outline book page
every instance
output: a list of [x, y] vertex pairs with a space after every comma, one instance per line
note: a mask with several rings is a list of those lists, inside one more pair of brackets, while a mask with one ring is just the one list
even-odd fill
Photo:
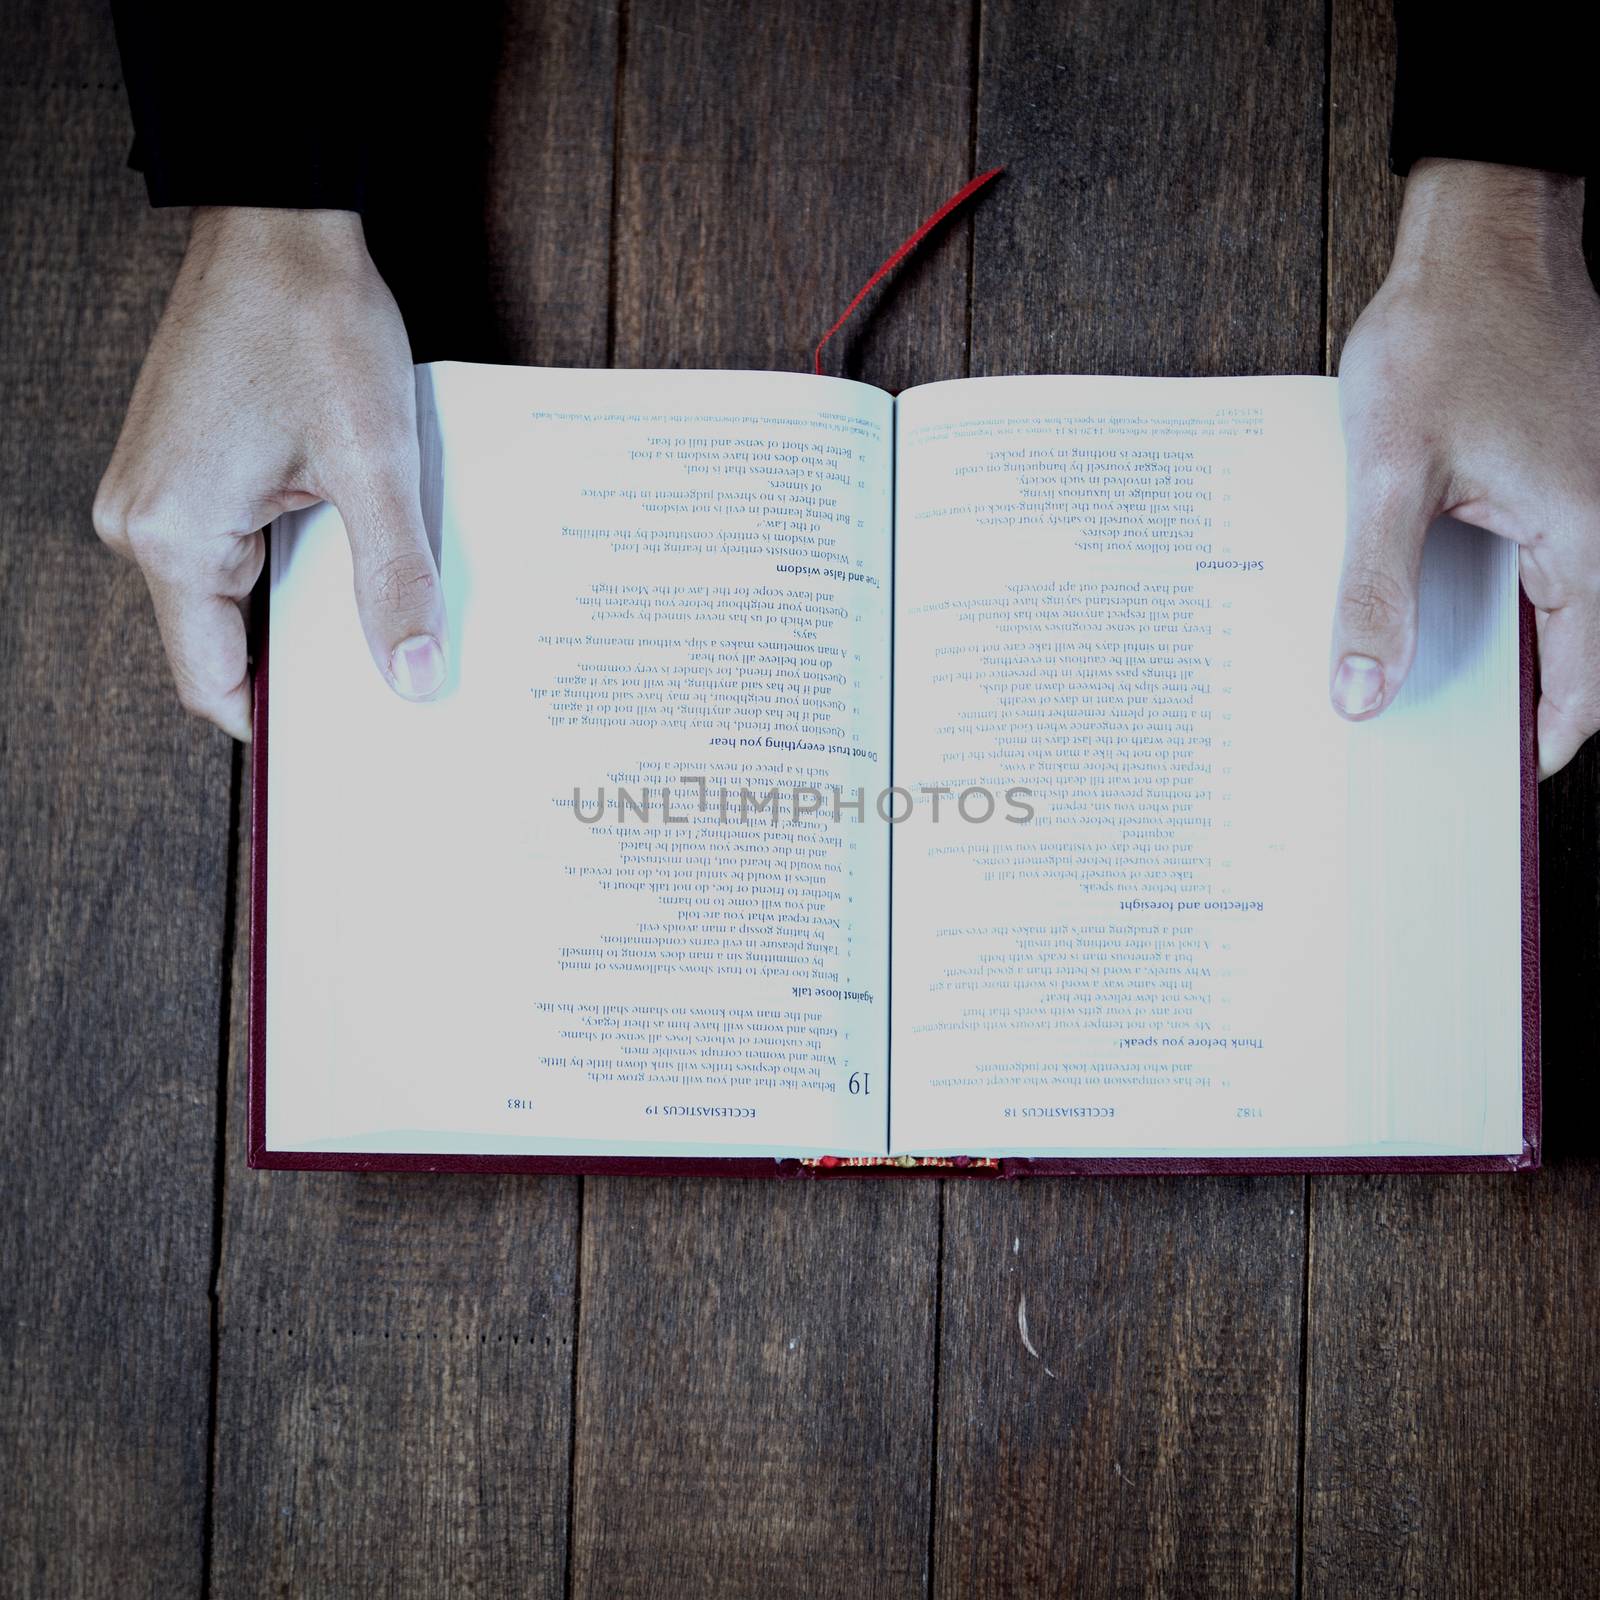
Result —
[[1166, 1155], [1470, 1152], [1520, 1149], [1520, 970], [1515, 549], [1476, 530], [1436, 530], [1428, 545], [1419, 660], [1398, 702], [1372, 724], [1347, 725], [1327, 705], [1329, 631], [1344, 536], [1344, 456], [1332, 378], [1153, 379], [1024, 377], [935, 384], [900, 396], [897, 447], [895, 784], [921, 800], [893, 837], [893, 1149], [910, 1153]]
[[379, 677], [358, 627], [344, 527], [330, 505], [282, 519], [271, 539], [266, 1141], [270, 1149], [498, 1153], [774, 1154], [883, 1151], [886, 1131], [887, 828], [849, 803], [882, 787], [887, 769], [891, 399], [863, 384], [794, 374], [530, 369], [441, 363], [418, 369], [428, 520], [437, 522], [452, 645], [450, 682], [433, 703], [403, 703]]

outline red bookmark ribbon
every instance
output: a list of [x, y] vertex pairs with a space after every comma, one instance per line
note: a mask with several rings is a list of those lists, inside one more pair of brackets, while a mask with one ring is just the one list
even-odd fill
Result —
[[873, 288], [911, 253], [936, 226], [1004, 170], [1003, 166], [994, 168], [974, 178], [930, 215], [874, 272], [835, 323], [827, 331], [817, 345], [814, 358], [814, 374], [822, 375], [822, 350], [829, 340], [855, 312]]

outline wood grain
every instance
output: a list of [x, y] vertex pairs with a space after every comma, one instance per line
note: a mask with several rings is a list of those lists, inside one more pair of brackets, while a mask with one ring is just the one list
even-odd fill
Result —
[[[225, 1226], [219, 1296], [218, 1408], [211, 1592], [221, 1595], [418, 1596], [457, 1594], [556, 1596], [565, 1593], [579, 1189], [576, 1180], [253, 1173], [243, 1169], [248, 887], [241, 883], [234, 978]], [[484, 207], [469, 223], [501, 253], [495, 273], [460, 232], [417, 230], [413, 212], [368, 216], [368, 233], [394, 286], [421, 360], [463, 356], [551, 364], [604, 350], [607, 304], [606, 278], [583, 270], [607, 259], [616, 15], [604, 8], [524, 6], [505, 11], [503, 51], [458, 39], [447, 56], [453, 76], [431, 82], [429, 100], [464, 165], [458, 180]], [[432, 269], [463, 242], [464, 254], [441, 280]], [[512, 290], [506, 263], [544, 289]], [[480, 186], [486, 151], [498, 152]]]
[[[925, 1593], [938, 1187], [923, 1183], [691, 1182], [586, 1179], [574, 1494], [573, 1595], [609, 1600], [679, 1593], [714, 1598]], [[969, 175], [971, 15], [964, 4], [788, 4], [754, 13], [730, 0], [651, 1], [628, 8], [619, 157], [614, 363], [619, 366], [725, 366], [809, 370], [815, 343], [890, 249]], [[838, 350], [829, 346], [829, 367], [891, 387], [963, 372], [967, 257], [964, 220]]]
[[1120, 0], [1068, 7], [1040, 0], [987, 0], [983, 8], [977, 165], [1011, 164], [977, 221], [971, 370], [975, 376], [1021, 372], [1190, 375], [1321, 371], [1324, 16], [1315, 4], [1225, 0], [1181, 7]]
[[[731, 0], [635, 0], [628, 13], [617, 204], [615, 364], [811, 371], [814, 345], [892, 248], [970, 176], [971, 16], [966, 0], [896, 0], [870, 6], [799, 0], [753, 12]], [[891, 287], [880, 290], [826, 351], [826, 370], [893, 388], [964, 375], [968, 220], [962, 218], [929, 243]]]
[[924, 1594], [934, 1358], [933, 1273], [937, 1250], [936, 1187], [920, 1181], [677, 1180], [585, 1179], [572, 1594], [618, 1600], [668, 1595], [798, 1597], [841, 1592], [900, 1597]]
[[1526, 1176], [1315, 1179], [1310, 1291], [1303, 1590], [1306, 1597], [1476, 1595], [1527, 1597], [1591, 1594], [1600, 1546], [1594, 1491], [1600, 1476], [1600, 1415], [1593, 1378], [1600, 1359], [1595, 1303], [1600, 1248], [1593, 1222], [1600, 1199], [1600, 1175], [1591, 1161], [1568, 1160]]
[[[1600, 1034], [1600, 767], [1593, 744], [1540, 795], [1546, 1171], [1529, 1177], [1317, 1179], [1312, 1182], [1306, 1414], [1303, 1593], [1308, 1597], [1487, 1594], [1509, 1597], [1591, 1593], [1600, 1559], [1600, 1408], [1593, 1375], [1600, 1364], [1600, 1246], [1594, 1225], [1600, 1185], [1593, 1120], [1583, 1114]], [[1329, 355], [1334, 355], [1386, 269], [1403, 185], [1386, 171], [1386, 131], [1392, 80], [1392, 21], [1383, 0], [1336, 0], [1333, 29]]]
[[1121, 1179], [1084, 1181], [1040, 1178], [996, 1185], [946, 1184], [933, 1591], [937, 1596], [1285, 1595], [1293, 1592], [1303, 1225], [1298, 1179]]
[[[0, 240], [6, 245], [0, 395], [0, 1317], [1, 1592], [8, 1595], [718, 1595], [1475, 1595], [1584, 1595], [1600, 1562], [1596, 1136], [1582, 1096], [1600, 1045], [1600, 756], [1593, 745], [1541, 791], [1548, 1170], [1534, 1177], [949, 1182], [546, 1181], [247, 1173], [242, 1158], [248, 887], [226, 876], [250, 825], [227, 741], [176, 706], [142, 579], [92, 538], [88, 506], [184, 243], [185, 214], [146, 208], [108, 17], [81, 3], [16, 8], [0, 22]], [[434, 50], [439, 95], [408, 135], [415, 175], [369, 218], [370, 241], [406, 312], [417, 358], [809, 369], [811, 346], [893, 244], [974, 170], [1003, 161], [1009, 173], [828, 348], [828, 367], [892, 387], [965, 373], [1326, 371], [1384, 270], [1401, 186], [1385, 174], [1391, 29], [1385, 0], [1309, 4], [997, 1], [863, 6], [796, 0], [755, 12], [726, 0], [476, 10]], [[220, 1051], [228, 1074], [220, 1239], [214, 1238]]]
[[142, 577], [94, 538], [89, 508], [183, 244], [186, 218], [147, 210], [141, 180], [124, 166], [132, 137], [108, 15], [88, 5], [7, 11], [3, 27], [4, 91], [0, 95], [0, 249], [5, 259], [0, 364], [0, 1141], [0, 1454], [0, 1592], [12, 1597], [193, 1595], [201, 1578], [209, 1391], [209, 1302], [221, 966], [228, 846], [230, 742], [179, 708]]
[[[936, 1596], [1193, 1594], [1281, 1596], [1294, 1592], [1304, 1226], [1302, 1180], [1201, 1179], [946, 1185], [933, 1592]], [[1010, 162], [1003, 189], [977, 218], [971, 367], [974, 372], [1209, 373], [1315, 371], [1321, 368], [1323, 22], [1315, 7], [1238, 4], [1173, 7], [1111, 3], [1072, 9], [1027, 0], [988, 0], [983, 9], [977, 166]]]

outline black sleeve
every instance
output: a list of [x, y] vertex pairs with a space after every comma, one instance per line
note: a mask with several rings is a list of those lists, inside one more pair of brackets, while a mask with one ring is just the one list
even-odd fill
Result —
[[303, 0], [258, 4], [219, 0], [112, 0], [112, 10], [135, 134], [128, 165], [144, 173], [151, 206], [229, 205], [363, 210], [368, 201], [374, 150], [382, 147], [381, 109], [410, 86], [394, 83], [386, 47], [377, 30], [398, 27], [398, 14], [363, 8], [366, 38], [347, 0], [328, 0], [318, 7]]
[[1575, 12], [1545, 0], [1526, 0], [1515, 8], [1477, 7], [1434, 0], [1395, 0], [1397, 63], [1389, 157], [1393, 172], [1404, 175], [1415, 161], [1428, 156], [1527, 166], [1583, 176], [1600, 169], [1600, 121], [1592, 111], [1594, 67], [1574, 22]]

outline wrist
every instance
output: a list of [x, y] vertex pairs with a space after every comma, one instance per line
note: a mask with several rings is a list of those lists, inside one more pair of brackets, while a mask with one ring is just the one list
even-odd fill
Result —
[[192, 209], [188, 252], [206, 257], [225, 251], [244, 250], [274, 258], [352, 266], [368, 261], [362, 219], [359, 212], [311, 208], [199, 206]]
[[1414, 163], [1407, 180], [1391, 274], [1445, 277], [1501, 270], [1553, 286], [1576, 272], [1586, 281], [1582, 250], [1584, 180], [1580, 177], [1535, 168], [1427, 157]]

